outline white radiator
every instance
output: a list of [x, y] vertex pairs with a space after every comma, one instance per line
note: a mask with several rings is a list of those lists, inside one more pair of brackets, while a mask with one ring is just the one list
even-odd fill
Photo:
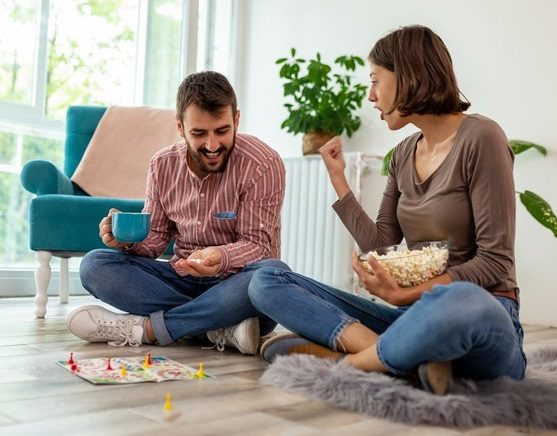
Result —
[[[354, 247], [353, 239], [331, 207], [337, 198], [336, 194], [328, 178], [328, 174], [320, 155], [295, 158], [285, 158], [286, 176], [286, 189], [282, 215], [281, 258], [294, 271], [340, 289], [349, 290], [353, 289], [353, 276], [351, 264], [351, 253]], [[359, 195], [362, 170], [362, 155], [358, 153], [345, 153], [346, 167], [346, 174], [353, 191]]]

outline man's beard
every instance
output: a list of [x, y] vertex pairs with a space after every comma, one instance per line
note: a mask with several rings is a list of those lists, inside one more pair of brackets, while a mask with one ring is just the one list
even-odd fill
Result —
[[196, 151], [191, 146], [185, 138], [185, 142], [188, 148], [189, 152], [194, 164], [197, 166], [200, 171], [206, 174], [214, 172], [223, 172], [226, 168], [230, 155], [233, 150], [235, 146], [236, 132], [234, 132], [234, 137], [232, 145], [229, 149], [221, 145], [215, 152], [221, 152], [222, 159], [218, 167], [212, 167], [207, 165], [203, 160], [201, 155], [206, 155], [211, 152], [204, 147]]

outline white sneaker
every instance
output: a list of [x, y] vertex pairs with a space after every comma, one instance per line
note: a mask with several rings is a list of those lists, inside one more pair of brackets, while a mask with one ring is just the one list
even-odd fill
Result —
[[222, 351], [224, 350], [225, 346], [233, 347], [239, 350], [242, 354], [255, 355], [257, 352], [260, 337], [259, 322], [258, 318], [255, 317], [246, 319], [235, 326], [223, 328], [213, 331], [207, 332], [207, 337], [212, 343], [216, 345], [217, 350]]
[[116, 346], [122, 346], [127, 345], [134, 346], [142, 346], [143, 325], [147, 317], [138, 315], [118, 314], [96, 305], [88, 305], [73, 310], [68, 316], [66, 324], [69, 331], [81, 339], [91, 342], [108, 342], [109, 345]]

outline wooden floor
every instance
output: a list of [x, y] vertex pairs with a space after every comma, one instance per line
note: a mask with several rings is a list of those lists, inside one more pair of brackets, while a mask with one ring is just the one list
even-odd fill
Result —
[[[91, 297], [72, 297], [69, 305], [60, 305], [56, 298], [50, 298], [46, 320], [34, 319], [32, 298], [0, 299], [0, 435], [26, 434], [35, 435], [109, 435], [140, 434], [221, 435], [225, 434], [258, 435], [349, 435], [381, 435], [386, 434], [409, 435], [450, 435], [463, 433], [452, 429], [437, 427], [411, 427], [338, 409], [323, 402], [259, 384], [258, 379], [267, 365], [258, 357], [246, 357], [234, 351], [219, 352], [185, 344], [168, 347], [117, 348], [101, 344], [89, 344], [77, 339], [66, 330], [65, 317], [74, 307], [94, 301]], [[195, 367], [202, 360], [206, 371], [217, 377], [203, 380], [104, 386], [90, 384], [55, 364], [56, 360], [67, 359], [72, 350], [78, 358], [142, 355], [150, 351]], [[526, 335], [527, 350], [545, 343], [557, 343], [557, 329], [529, 325]], [[541, 434], [544, 432], [504, 427], [483, 427], [464, 433], [470, 435]], [[174, 420], [164, 420], [163, 406], [166, 392], [171, 394], [175, 413]]]

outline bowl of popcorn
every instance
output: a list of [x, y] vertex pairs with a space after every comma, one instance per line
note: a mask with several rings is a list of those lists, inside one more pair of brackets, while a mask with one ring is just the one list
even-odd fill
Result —
[[367, 272], [374, 273], [368, 261], [370, 256], [376, 258], [379, 264], [386, 269], [397, 282], [400, 287], [409, 287], [418, 285], [429, 280], [434, 277], [444, 273], [446, 269], [449, 255], [449, 243], [446, 241], [428, 241], [409, 244], [401, 244], [378, 248], [374, 250], [359, 255], [359, 259], [362, 266]]

